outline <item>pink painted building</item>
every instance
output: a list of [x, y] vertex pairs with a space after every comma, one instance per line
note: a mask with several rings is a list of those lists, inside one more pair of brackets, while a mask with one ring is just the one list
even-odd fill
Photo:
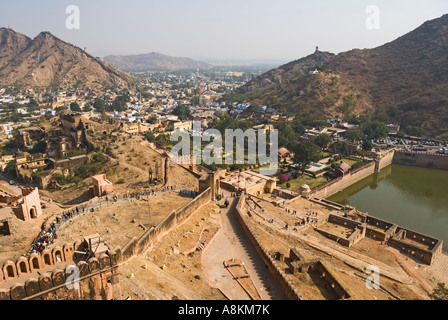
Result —
[[113, 192], [113, 183], [106, 179], [106, 175], [105, 174], [101, 174], [92, 177], [93, 188], [94, 196], [99, 197], [103, 196], [109, 193]]
[[18, 202], [18, 208], [15, 209], [17, 216], [25, 221], [32, 220], [30, 219], [35, 219], [42, 215], [42, 211], [38, 189], [37, 187], [35, 188], [22, 188], [21, 190], [22, 194], [22, 198]]

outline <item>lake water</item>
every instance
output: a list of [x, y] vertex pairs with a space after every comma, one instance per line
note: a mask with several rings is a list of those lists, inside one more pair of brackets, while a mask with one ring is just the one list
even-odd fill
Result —
[[380, 172], [364, 179], [327, 199], [342, 204], [346, 204], [356, 207], [359, 211], [367, 212], [371, 215], [394, 223], [417, 232], [444, 240], [443, 248], [448, 251], [448, 170], [437, 170], [401, 165], [392, 165], [385, 168]]

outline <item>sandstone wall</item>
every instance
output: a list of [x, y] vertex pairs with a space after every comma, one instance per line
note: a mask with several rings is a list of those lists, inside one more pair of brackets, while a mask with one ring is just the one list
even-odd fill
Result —
[[[110, 250], [96, 258], [92, 257], [86, 261], [72, 261], [74, 249], [82, 242], [78, 241], [73, 245], [68, 243], [62, 247], [55, 247], [51, 252], [45, 251], [41, 254], [32, 254], [29, 258], [21, 257], [16, 262], [6, 261], [0, 271], [0, 300], [121, 300], [121, 292], [119, 280], [118, 266], [120, 250]], [[77, 272], [78, 276], [74, 277]]]
[[126, 261], [133, 256], [140, 254], [146, 250], [150, 249], [157, 241], [169, 232], [187, 220], [195, 212], [210, 201], [211, 195], [211, 188], [208, 188], [189, 203], [182, 208], [176, 211], [173, 211], [168, 215], [155, 227], [149, 229], [139, 238], [135, 237], [128, 242], [122, 250], [122, 261]]
[[369, 176], [375, 172], [375, 162], [371, 162], [367, 164], [342, 177], [332, 180], [312, 190], [311, 197], [322, 198], [327, 198], [361, 180]]
[[285, 294], [289, 299], [294, 300], [302, 300], [302, 298], [290, 280], [286, 279], [284, 270], [283, 270], [278, 266], [276, 261], [265, 250], [260, 244], [252, 230], [250, 226], [245, 222], [247, 213], [245, 206], [246, 202], [244, 193], [240, 198], [237, 205], [236, 209], [237, 217], [243, 229], [258, 252], [271, 273], [274, 277], [280, 284]]
[[396, 150], [393, 159], [393, 164], [398, 164], [414, 166], [429, 168], [434, 169], [448, 170], [448, 155], [437, 154], [433, 153], [419, 152], [413, 152], [398, 150]]
[[395, 149], [391, 149], [382, 153], [382, 157], [377, 162], [376, 172], [378, 172], [382, 170], [384, 168], [392, 164], [395, 152]]
[[[430, 265], [431, 265], [437, 255], [441, 253], [443, 245], [443, 241], [418, 233], [408, 229], [397, 227], [397, 235], [389, 239], [389, 244], [399, 249], [401, 252], [406, 253], [419, 259]], [[420, 246], [417, 246], [405, 240], [408, 239], [419, 243], [428, 246], [426, 249]]]
[[316, 263], [316, 269], [321, 275], [330, 285], [334, 291], [338, 296], [341, 299], [347, 299], [351, 298], [352, 295], [349, 289], [344, 287], [341, 283], [343, 283], [341, 281], [335, 272], [328, 266], [324, 263], [324, 262], [320, 261]]

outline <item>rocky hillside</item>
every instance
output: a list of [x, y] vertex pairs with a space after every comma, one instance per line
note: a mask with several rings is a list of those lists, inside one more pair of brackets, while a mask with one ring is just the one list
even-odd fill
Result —
[[42, 32], [33, 39], [7, 28], [0, 28], [0, 86], [13, 85], [20, 88], [27, 87], [44, 87], [65, 88], [76, 85], [81, 88], [90, 88], [94, 90], [100, 90], [106, 88], [115, 88], [135, 90], [137, 86], [131, 77], [110, 64], [92, 56], [80, 48], [63, 41], [48, 32]]
[[[336, 55], [316, 50], [314, 54], [299, 60], [294, 61], [257, 77], [238, 89], [235, 98], [249, 100], [255, 103], [268, 104], [290, 113], [318, 117], [333, 117], [369, 115], [384, 113], [383, 118], [401, 123], [411, 133], [419, 131], [443, 133], [448, 131], [448, 15], [426, 22], [415, 30], [389, 43], [373, 49], [353, 50]], [[317, 69], [320, 73], [311, 73]]]
[[123, 70], [130, 71], [172, 71], [188, 69], [210, 69], [212, 66], [206, 63], [193, 60], [189, 58], [173, 57], [153, 52], [152, 53], [136, 55], [111, 55], [104, 57], [104, 60]]

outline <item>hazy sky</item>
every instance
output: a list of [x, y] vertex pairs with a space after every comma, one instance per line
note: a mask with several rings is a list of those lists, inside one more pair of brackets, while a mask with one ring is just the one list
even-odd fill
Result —
[[[372, 48], [391, 41], [430, 20], [448, 13], [448, 0], [442, 0], [283, 0], [112, 0], [0, 0], [0, 27], [10, 26], [15, 30], [32, 38], [42, 31], [48, 31], [65, 41], [86, 49], [97, 57], [109, 54], [134, 54], [154, 52], [197, 59], [262, 59], [280, 61], [291, 61], [312, 54], [317, 44], [320, 50], [337, 53], [355, 48]], [[75, 4], [80, 10], [80, 28], [71, 30], [66, 28], [66, 7]], [[379, 8], [379, 29], [368, 30], [366, 21], [370, 15], [365, 11], [370, 4]]]

